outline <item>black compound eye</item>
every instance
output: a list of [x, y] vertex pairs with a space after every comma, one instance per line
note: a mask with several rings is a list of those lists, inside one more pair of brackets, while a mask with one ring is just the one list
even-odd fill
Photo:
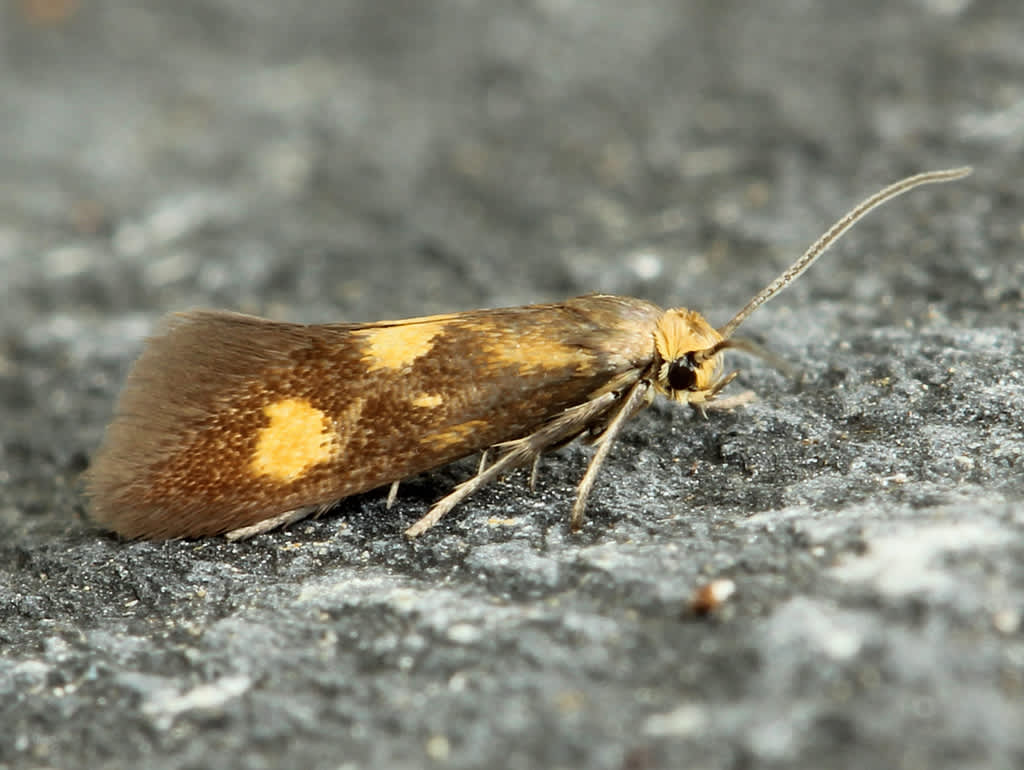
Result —
[[695, 362], [689, 353], [686, 357], [674, 359], [669, 365], [667, 373], [667, 380], [670, 387], [674, 390], [691, 390], [695, 389], [697, 377]]

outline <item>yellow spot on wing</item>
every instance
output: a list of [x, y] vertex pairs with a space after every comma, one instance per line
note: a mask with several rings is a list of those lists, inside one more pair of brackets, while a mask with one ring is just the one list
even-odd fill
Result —
[[384, 369], [400, 370], [412, 365], [416, 359], [428, 353], [432, 348], [434, 339], [443, 331], [446, 325], [443, 321], [426, 323], [406, 324], [363, 329], [353, 333], [365, 340], [366, 345], [364, 357], [367, 361], [369, 371]]
[[434, 449], [444, 449], [462, 442], [480, 429], [486, 427], [489, 423], [485, 420], [472, 420], [451, 427], [443, 431], [425, 436], [421, 442]]
[[330, 417], [304, 399], [291, 398], [281, 400], [265, 407], [264, 413], [270, 420], [269, 425], [260, 430], [251, 465], [256, 474], [269, 476], [276, 480], [284, 482], [298, 478], [313, 466], [330, 460], [338, 453], [338, 435], [332, 429]]
[[412, 400], [413, 406], [421, 408], [435, 408], [441, 405], [444, 400], [440, 394], [434, 393], [429, 394], [425, 393], [418, 396]]
[[482, 347], [493, 360], [502, 364], [516, 366], [521, 374], [531, 374], [539, 371], [569, 369], [578, 372], [592, 364], [592, 356], [580, 348], [546, 340], [539, 339], [537, 334], [525, 336], [523, 341], [511, 344], [484, 343]]

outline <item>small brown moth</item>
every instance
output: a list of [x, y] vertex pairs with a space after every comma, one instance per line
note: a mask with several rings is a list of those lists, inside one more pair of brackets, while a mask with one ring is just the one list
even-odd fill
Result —
[[[197, 537], [227, 533], [234, 538], [247, 537], [324, 510], [341, 498], [391, 484], [390, 505], [400, 481], [481, 450], [485, 454], [478, 473], [459, 485], [405, 532], [410, 538], [424, 533], [462, 500], [510, 468], [536, 461], [543, 452], [582, 437], [598, 446], [579, 485], [571, 519], [572, 530], [581, 528], [585, 504], [599, 469], [624, 424], [660, 394], [702, 411], [738, 373], [723, 371], [723, 350], [734, 348], [764, 355], [756, 346], [732, 335], [751, 313], [802, 274], [842, 234], [877, 205], [920, 185], [957, 179], [971, 173], [968, 167], [919, 174], [892, 184], [854, 207], [726, 324], [715, 329], [699, 313], [681, 308], [665, 310], [641, 299], [594, 294], [555, 303], [361, 324], [299, 325], [222, 312], [202, 311], [173, 315], [148, 343], [129, 375], [112, 422], [86, 480], [95, 520], [120, 534], [135, 538]], [[493, 465], [485, 464], [488, 448], [499, 453]]]

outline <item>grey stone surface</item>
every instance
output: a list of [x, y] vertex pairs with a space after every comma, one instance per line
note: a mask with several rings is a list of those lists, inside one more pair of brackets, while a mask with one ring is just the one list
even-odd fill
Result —
[[[0, 23], [0, 768], [469, 768], [1004, 768], [1024, 766], [1024, 477], [1021, 215], [1024, 172], [1024, 14], [1017, 0], [792, 1], [333, 2], [84, 2], [63, 23], [30, 23], [23, 3], [4, 4]], [[226, 307], [300, 321], [364, 320], [549, 300], [600, 289], [699, 308], [720, 323], [857, 199], [907, 172], [976, 163], [971, 179], [914, 193], [872, 216], [804, 279], [750, 321], [747, 331], [804, 369], [802, 386], [748, 360], [732, 392], [754, 389], [756, 402], [703, 421], [663, 402], [634, 421], [604, 467], [582, 535], [569, 535], [565, 519], [588, 449], [570, 446], [547, 459], [534, 494], [519, 474], [486, 490], [415, 544], [399, 534], [473, 465], [456, 465], [411, 481], [388, 513], [383, 491], [344, 501], [330, 515], [246, 542], [124, 543], [90, 525], [76, 481], [98, 443], [124, 373], [160, 314], [194, 306]], [[734, 581], [738, 592], [711, 618], [695, 618], [686, 608], [695, 586], [717, 577]]]

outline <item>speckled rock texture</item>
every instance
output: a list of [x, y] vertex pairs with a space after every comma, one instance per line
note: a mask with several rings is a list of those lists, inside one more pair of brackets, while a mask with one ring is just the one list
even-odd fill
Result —
[[[0, 11], [0, 768], [829, 768], [965, 770], [1024, 766], [1024, 217], [1024, 13], [1018, 0], [882, 0], [805, 2], [364, 0], [287, 4], [272, 0], [20, 1]], [[474, 467], [472, 459], [411, 480], [388, 512], [384, 490], [344, 501], [331, 513], [249, 541], [124, 542], [90, 524], [79, 486], [131, 362], [164, 312], [212, 306], [307, 322], [372, 320], [552, 300], [599, 290], [700, 309], [721, 324], [856, 200], [906, 173], [968, 163], [978, 168], [970, 179], [917, 191], [872, 215], [804, 278], [748, 321], [745, 331], [802, 369], [798, 383], [741, 354], [733, 394], [753, 390], [755, 401], [704, 420], [663, 401], [628, 426], [598, 480], [583, 533], [570, 535], [566, 518], [590, 448], [569, 446], [544, 461], [535, 492], [519, 472], [485, 490], [415, 543], [400, 532]], [[694, 590], [712, 580], [731, 580], [737, 591], [708, 617], [689, 609]]]

